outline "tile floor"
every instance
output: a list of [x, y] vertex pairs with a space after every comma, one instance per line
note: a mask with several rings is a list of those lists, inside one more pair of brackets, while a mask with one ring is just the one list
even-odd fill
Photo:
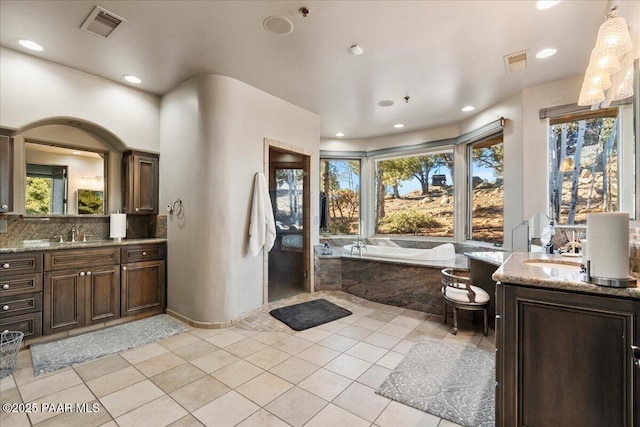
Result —
[[0, 402], [5, 403], [38, 403], [38, 411], [27, 414], [0, 412], [0, 425], [13, 427], [33, 425], [90, 426], [240, 426], [244, 427], [303, 426], [456, 427], [452, 423], [375, 394], [375, 390], [422, 335], [495, 350], [495, 336], [483, 337], [480, 325], [465, 324], [455, 337], [450, 332], [450, 325], [442, 325], [442, 317], [371, 302], [340, 292], [318, 292], [313, 294], [303, 294], [270, 304], [269, 309], [317, 298], [325, 298], [352, 311], [354, 315], [297, 333], [274, 319], [264, 310], [227, 329], [197, 329], [188, 326], [189, 332], [137, 348], [34, 378], [29, 351], [21, 351], [15, 374], [0, 381]]

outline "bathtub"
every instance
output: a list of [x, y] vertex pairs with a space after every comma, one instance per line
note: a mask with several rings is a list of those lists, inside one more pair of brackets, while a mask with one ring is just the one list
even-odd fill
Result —
[[433, 261], [456, 260], [455, 246], [449, 242], [435, 247], [431, 249], [419, 249], [369, 245], [362, 248], [358, 248], [353, 245], [347, 245], [343, 246], [343, 255], [366, 258], [381, 259], [411, 260], [416, 261]]

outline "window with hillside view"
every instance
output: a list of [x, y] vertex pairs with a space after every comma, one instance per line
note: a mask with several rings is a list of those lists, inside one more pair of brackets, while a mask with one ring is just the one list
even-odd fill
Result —
[[472, 240], [493, 243], [499, 245], [503, 244], [504, 206], [504, 188], [503, 175], [504, 157], [503, 136], [501, 134], [469, 145], [469, 203], [470, 207], [467, 239]]
[[587, 213], [615, 211], [619, 210], [618, 141], [618, 108], [610, 108], [553, 119], [550, 121], [549, 148], [549, 180], [550, 210], [557, 224], [585, 224]]
[[339, 235], [360, 234], [360, 161], [344, 159], [321, 159], [320, 166], [320, 175], [321, 179], [320, 186], [321, 197], [320, 206], [321, 210], [320, 227], [322, 233]]
[[377, 234], [441, 237], [453, 237], [454, 229], [454, 207], [453, 198], [454, 190], [453, 173], [454, 157], [453, 148], [415, 156], [399, 157], [376, 161], [376, 230]]

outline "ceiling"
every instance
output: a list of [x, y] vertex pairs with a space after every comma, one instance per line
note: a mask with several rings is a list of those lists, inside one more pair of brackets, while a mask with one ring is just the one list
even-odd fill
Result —
[[[536, 10], [535, 1], [110, 1], [21, 1], [1, 0], [0, 5], [0, 42], [3, 46], [122, 83], [122, 74], [134, 74], [144, 80], [137, 88], [160, 96], [193, 76], [203, 73], [213, 73], [231, 76], [321, 116], [322, 137], [335, 137], [336, 132], [343, 132], [346, 138], [365, 138], [426, 128], [460, 121], [474, 113], [463, 113], [460, 108], [470, 103], [480, 111], [519, 92], [522, 88], [570, 77], [584, 72], [598, 29], [607, 12], [608, 2], [600, 0], [566, 0], [547, 10]], [[104, 39], [79, 29], [96, 4], [128, 20], [111, 37]], [[293, 31], [285, 36], [268, 33], [262, 25], [266, 17], [280, 14], [294, 23]], [[528, 50], [528, 69], [506, 74], [503, 56]], [[16, 44], [20, 38], [32, 39], [45, 47], [43, 52], [31, 52]], [[550, 58], [536, 59], [534, 54], [544, 47], [555, 47], [559, 52]], [[350, 52], [350, 46], [357, 43], [365, 53], [357, 57]], [[382, 99], [394, 100], [394, 106], [382, 108], [376, 105]], [[303, 17], [298, 11], [303, 5], [310, 9], [309, 16]], [[404, 129], [394, 129], [394, 123], [404, 123]]]

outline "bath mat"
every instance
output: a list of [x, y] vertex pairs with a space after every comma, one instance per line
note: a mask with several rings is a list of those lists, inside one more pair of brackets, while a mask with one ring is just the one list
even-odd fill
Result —
[[32, 345], [30, 348], [35, 376], [54, 371], [72, 365], [88, 361], [153, 342], [165, 338], [185, 332], [187, 329], [173, 321], [169, 316], [162, 314], [156, 316], [95, 331], [48, 343]]
[[286, 324], [292, 329], [298, 331], [304, 330], [322, 324], [333, 321], [352, 314], [352, 312], [330, 302], [324, 299], [316, 299], [314, 300], [272, 310], [270, 314], [277, 319]]
[[467, 427], [486, 427], [495, 426], [495, 353], [476, 348], [423, 337], [412, 348], [376, 392], [381, 395], [409, 406]]

